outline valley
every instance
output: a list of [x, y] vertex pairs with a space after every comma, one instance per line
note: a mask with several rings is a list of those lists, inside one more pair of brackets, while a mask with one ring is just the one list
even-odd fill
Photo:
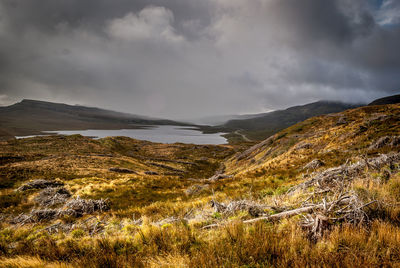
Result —
[[24, 263], [34, 263], [38, 266], [129, 267], [169, 267], [173, 266], [205, 267], [249, 265], [254, 266], [359, 266], [392, 265], [400, 263], [399, 193], [400, 185], [400, 104], [389, 104], [356, 108], [337, 113], [313, 117], [283, 130], [260, 143], [239, 142], [223, 145], [165, 144], [120, 137], [93, 139], [79, 135], [38, 137], [0, 142], [0, 197], [1, 223], [0, 238], [1, 266], [10, 267]]
[[400, 0], [235, 0], [100, 0], [0, 0], [0, 268], [173, 268], [276, 268], [339, 268], [400, 267]]

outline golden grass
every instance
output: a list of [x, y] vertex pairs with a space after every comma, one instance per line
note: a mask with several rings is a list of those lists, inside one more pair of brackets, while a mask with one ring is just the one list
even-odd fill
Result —
[[[83, 267], [155, 267], [159, 266], [166, 267], [237, 267], [245, 265], [252, 267], [262, 266], [287, 267], [362, 267], [393, 266], [400, 265], [400, 228], [387, 222], [373, 221], [368, 230], [362, 227], [344, 226], [338, 226], [317, 243], [312, 243], [293, 220], [274, 224], [260, 223], [252, 225], [244, 225], [238, 222], [216, 230], [202, 231], [181, 223], [160, 227], [145, 224], [128, 233], [122, 233], [118, 232], [100, 237], [89, 237], [79, 238], [67, 237], [63, 239], [46, 235], [39, 237], [35, 240], [21, 240], [13, 251], [8, 251], [0, 264], [17, 264], [22, 266], [31, 261], [36, 265], [58, 265], [57, 260]], [[32, 258], [22, 257], [14, 257], [20, 254], [36, 256]]]
[[[248, 159], [237, 161], [233, 154], [244, 149], [241, 144], [218, 146], [171, 144], [158, 144], [121, 137], [94, 140], [79, 136], [34, 138], [0, 143], [0, 156], [14, 156], [0, 165], [0, 211], [4, 219], [37, 207], [34, 201], [38, 191], [18, 193], [13, 190], [28, 180], [41, 178], [62, 180], [74, 196], [97, 199], [108, 198], [111, 202], [111, 210], [95, 216], [104, 222], [104, 233], [92, 235], [84, 223], [91, 215], [79, 219], [67, 218], [23, 226], [16, 226], [3, 222], [0, 226], [0, 267], [268, 267], [400, 267], [400, 174], [393, 171], [398, 167], [387, 167], [380, 172], [366, 170], [365, 175], [354, 180], [349, 188], [365, 201], [379, 200], [379, 204], [371, 205], [367, 212], [371, 220], [368, 226], [337, 225], [321, 239], [313, 242], [298, 224], [300, 216], [273, 223], [261, 222], [245, 225], [240, 220], [250, 218], [248, 213], [241, 211], [231, 215], [216, 214], [209, 205], [212, 199], [224, 202], [239, 199], [248, 199], [263, 203], [289, 207], [304, 201], [307, 193], [298, 193], [291, 196], [284, 195], [288, 188], [304, 180], [303, 175], [308, 172], [301, 168], [313, 159], [319, 158], [326, 164], [321, 169], [337, 166], [348, 161], [358, 161], [361, 156], [370, 157], [393, 150], [393, 148], [367, 149], [373, 141], [384, 135], [400, 135], [400, 105], [390, 105], [359, 108], [336, 115], [311, 118], [277, 134], [272, 144], [264, 146], [250, 154]], [[194, 184], [202, 184], [222, 165], [226, 165], [226, 173], [235, 174], [234, 178], [214, 182], [197, 195], [186, 194], [185, 190]], [[70, 232], [48, 233], [42, 229], [57, 222], [64, 224], [75, 223], [77, 227]], [[213, 222], [230, 222], [220, 228], [205, 230], [200, 228]], [[108, 171], [112, 167], [132, 169], [136, 174], [125, 174]], [[337, 119], [344, 115], [349, 123], [337, 126]], [[312, 148], [294, 149], [299, 143], [310, 143]], [[379, 114], [388, 115], [383, 121], [371, 120]], [[170, 223], [161, 221], [171, 217], [178, 220]], [[360, 132], [360, 126], [368, 126], [367, 130]], [[155, 172], [159, 175], [148, 175], [145, 171]], [[138, 224], [137, 219], [143, 219], [143, 224]], [[174, 171], [164, 166], [184, 171]], [[266, 212], [277, 213], [272, 208]]]
[[11, 258], [1, 258], [0, 261], [0, 266], [6, 268], [70, 268], [74, 267], [73, 265], [69, 265], [64, 263], [56, 262], [48, 262], [43, 260], [38, 257], [22, 256], [17, 256], [19, 257]]

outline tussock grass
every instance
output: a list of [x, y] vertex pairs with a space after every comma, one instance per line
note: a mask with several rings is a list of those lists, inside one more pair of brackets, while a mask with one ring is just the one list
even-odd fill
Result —
[[[237, 158], [251, 143], [218, 146], [208, 145], [160, 144], [119, 137], [94, 140], [77, 135], [45, 137], [0, 142], [0, 155], [4, 160], [0, 166], [0, 267], [7, 267], [374, 267], [378, 266], [387, 267], [400, 266], [400, 184], [399, 163], [377, 170], [366, 168], [354, 179], [346, 183], [345, 187], [365, 203], [378, 200], [364, 209], [369, 221], [365, 225], [335, 224], [318, 239], [311, 240], [308, 231], [300, 227], [301, 215], [279, 221], [244, 224], [244, 220], [254, 218], [246, 209], [235, 210], [231, 213], [216, 212], [210, 205], [211, 201], [227, 203], [243, 200], [266, 205], [262, 212], [269, 215], [296, 208], [305, 201], [317, 203], [322, 201], [324, 195], [309, 196], [318, 187], [314, 185], [305, 190], [287, 194], [288, 189], [310, 179], [311, 173], [339, 166], [347, 162], [350, 164], [400, 149], [395, 146], [370, 146], [381, 137], [400, 135], [400, 105], [386, 105], [360, 108], [338, 114], [311, 118], [279, 133], [267, 142], [249, 150], [243, 158]], [[20, 192], [14, 190], [26, 183], [38, 179], [62, 181], [66, 190], [75, 198], [99, 200], [106, 199], [110, 202], [110, 210], [97, 212], [81, 217], [68, 216], [34, 224], [14, 225], [9, 223], [9, 219], [33, 209], [40, 209], [40, 189], [30, 189]], [[224, 166], [224, 174], [235, 176], [211, 182], [207, 179]], [[325, 164], [303, 169], [313, 159], [318, 159]], [[110, 172], [110, 168], [130, 169], [135, 173]], [[217, 223], [220, 228], [206, 229], [202, 227]], [[196, 187], [203, 189], [192, 195], [189, 190]]]
[[[325, 266], [358, 267], [395, 266], [400, 264], [400, 228], [386, 222], [374, 221], [368, 229], [350, 226], [337, 226], [327, 235], [317, 243], [313, 243], [308, 240], [306, 235], [295, 222], [287, 220], [277, 224], [259, 223], [250, 226], [237, 222], [216, 230], [208, 231], [201, 231], [183, 223], [179, 223], [158, 227], [145, 224], [140, 227], [132, 226], [129, 232], [115, 233], [101, 237], [84, 237], [73, 234], [64, 238], [44, 234], [34, 239], [19, 241], [13, 250], [5, 249], [4, 238], [4, 230], [1, 234], [1, 250], [5, 257], [2, 261], [12, 263], [18, 261], [18, 254], [37, 256], [36, 261], [43, 260], [50, 262], [62, 261], [84, 267], [110, 267], [171, 266], [180, 265], [190, 267], [219, 267], [224, 266], [235, 267], [244, 265], [251, 266], [298, 267], [310, 266], [317, 267]], [[23, 238], [21, 234], [8, 233], [9, 238], [19, 240], [13, 235]]]

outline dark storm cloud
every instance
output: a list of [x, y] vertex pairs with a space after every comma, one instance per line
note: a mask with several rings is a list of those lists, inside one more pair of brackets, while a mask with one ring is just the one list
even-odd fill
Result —
[[182, 117], [262, 111], [323, 99], [330, 99], [359, 102], [398, 92], [400, 88], [400, 30], [397, 1], [334, 0], [330, 1], [310, 0], [203, 0], [28, 0], [0, 0], [0, 105], [16, 101], [25, 97], [94, 105], [136, 113], [177, 118]]
[[123, 16], [130, 12], [135, 13], [150, 5], [159, 6], [163, 6], [174, 11], [176, 19], [176, 26], [185, 29], [182, 25], [182, 21], [195, 21], [204, 27], [209, 23], [210, 18], [209, 14], [212, 10], [207, 0], [203, 1], [197, 1], [177, 0], [173, 1], [157, 0], [89, 0], [31, 0], [27, 1], [23, 0], [3, 0], [3, 4], [4, 12], [10, 20], [10, 25], [14, 31], [19, 31], [31, 28], [54, 34], [58, 32], [60, 25], [66, 25], [72, 28], [79, 27], [84, 27], [97, 32], [97, 34], [101, 34], [106, 21]]

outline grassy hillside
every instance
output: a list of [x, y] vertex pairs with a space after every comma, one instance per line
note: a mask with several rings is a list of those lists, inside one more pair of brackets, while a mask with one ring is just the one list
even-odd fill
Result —
[[2, 220], [0, 234], [0, 266], [11, 267], [48, 266], [57, 267], [330, 267], [388, 267], [400, 265], [400, 105], [380, 105], [357, 108], [336, 114], [314, 117], [283, 130], [251, 148], [239, 144], [214, 146], [178, 144], [160, 144], [119, 137], [94, 140], [77, 135], [45, 137], [0, 142], [0, 216]]
[[[277, 167], [289, 175], [296, 172], [298, 168], [304, 166], [313, 159], [317, 158], [325, 162], [327, 167], [339, 164], [346, 160], [350, 157], [356, 155], [363, 155], [367, 156], [376, 154], [376, 151], [367, 149], [371, 144], [378, 139], [385, 136], [397, 136], [400, 132], [399, 105], [386, 105], [382, 106], [368, 106], [346, 111], [341, 113], [325, 115], [311, 118], [290, 127], [274, 135], [261, 143], [254, 146], [239, 156], [236, 156], [226, 163], [231, 173], [238, 174], [245, 174], [262, 170], [266, 173], [271, 174], [268, 170]], [[382, 149], [390, 150], [389, 146]]]
[[339, 112], [360, 106], [358, 105], [347, 104], [338, 102], [321, 101], [300, 106], [291, 107], [285, 110], [280, 110], [264, 114], [253, 118], [238, 120], [231, 120], [224, 124], [223, 127], [234, 130], [241, 130], [248, 138], [256, 140], [262, 140], [292, 125], [311, 117], [326, 114]]
[[140, 128], [143, 125], [163, 125], [167, 124], [176, 125], [187, 125], [169, 120], [157, 119], [141, 116], [117, 112], [96, 108], [63, 104], [32, 100], [24, 100], [8, 107], [0, 107], [0, 137], [4, 131], [10, 135], [29, 135], [40, 134], [41, 131], [60, 130], [98, 129]]

